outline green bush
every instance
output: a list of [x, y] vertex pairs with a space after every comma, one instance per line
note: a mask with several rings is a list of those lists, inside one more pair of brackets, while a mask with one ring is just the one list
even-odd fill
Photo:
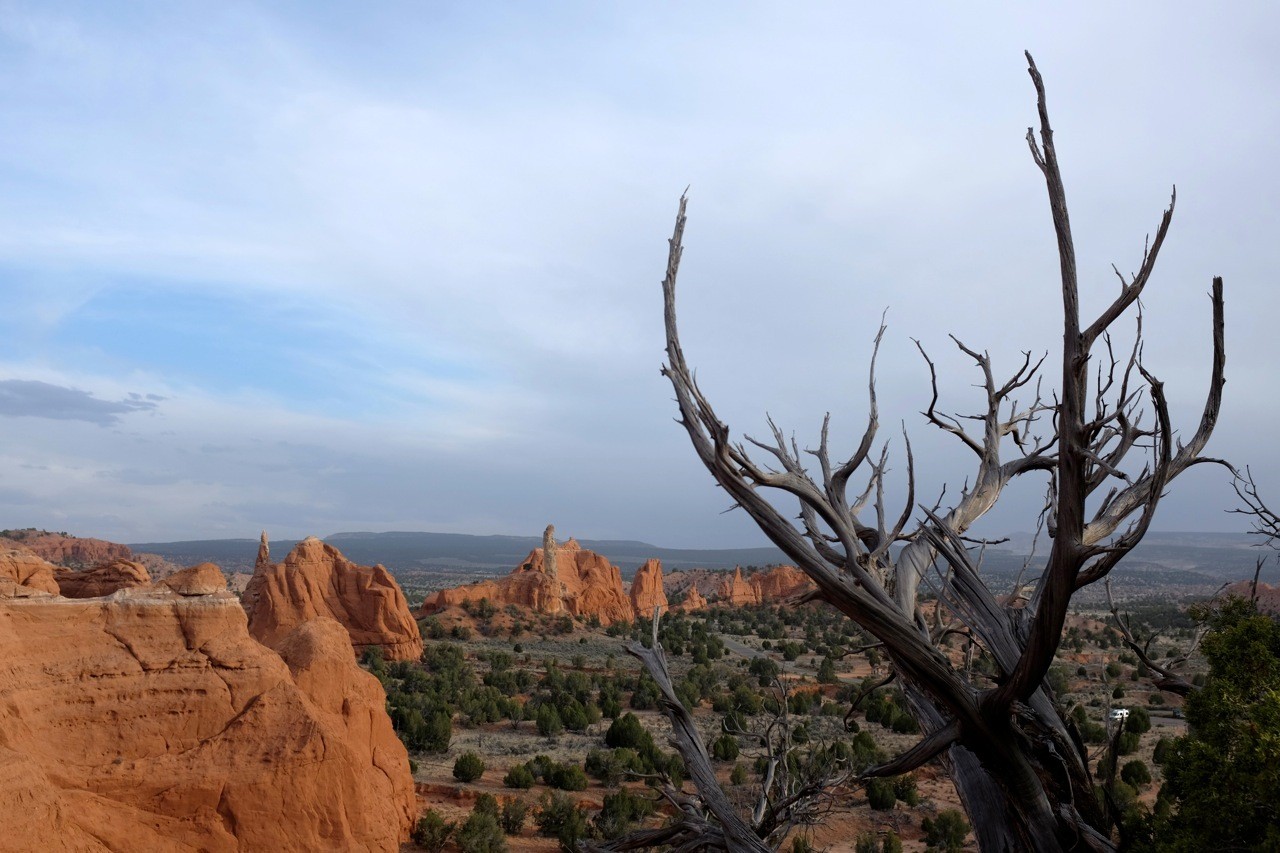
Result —
[[509, 798], [504, 800], [499, 818], [503, 831], [508, 835], [518, 835], [523, 829], [528, 811], [528, 806], [523, 800], [516, 798]]
[[736, 738], [731, 735], [726, 733], [721, 735], [712, 742], [712, 746], [711, 753], [713, 758], [719, 761], [735, 761], [740, 753], [740, 749]]
[[564, 849], [575, 850], [579, 841], [587, 837], [588, 827], [586, 817], [571, 798], [564, 794], [557, 792], [544, 795], [534, 819], [541, 836], [558, 839]]
[[536, 721], [537, 731], [541, 736], [555, 738], [564, 732], [564, 724], [559, 714], [554, 706], [550, 704], [543, 704], [537, 709]]
[[1162, 737], [1158, 739], [1153, 752], [1153, 763], [1159, 766], [1164, 764], [1171, 756], [1173, 752], [1174, 740], [1168, 737]]
[[561, 790], [570, 791], [578, 791], [585, 790], [589, 783], [582, 767], [577, 765], [555, 764], [547, 775], [547, 782], [550, 787]]
[[730, 774], [730, 782], [732, 785], [739, 786], [747, 783], [747, 770], [744, 764], [736, 764]]
[[465, 783], [473, 782], [481, 777], [485, 769], [485, 765], [480, 756], [473, 752], [465, 752], [456, 759], [453, 769], [454, 778]]
[[619, 838], [631, 831], [634, 826], [654, 813], [656, 809], [655, 803], [647, 798], [632, 792], [625, 788], [605, 796], [602, 809], [592, 821], [595, 832], [601, 838], [611, 840]]
[[473, 811], [461, 828], [455, 834], [455, 841], [461, 853], [507, 853], [507, 843], [498, 821], [492, 814]]
[[1151, 773], [1143, 761], [1136, 759], [1130, 761], [1123, 765], [1120, 775], [1124, 782], [1136, 788], [1140, 788], [1152, 781]]
[[433, 809], [428, 809], [419, 819], [412, 832], [411, 837], [414, 843], [424, 848], [431, 853], [440, 853], [453, 835], [456, 825], [452, 822], [447, 822]]
[[1149, 713], [1145, 708], [1139, 707], [1132, 708], [1125, 722], [1125, 731], [1130, 733], [1141, 734], [1148, 732], [1151, 728], [1151, 721]]
[[896, 802], [896, 796], [893, 785], [890, 781], [879, 778], [873, 778], [868, 783], [866, 789], [869, 805], [873, 810], [882, 811], [892, 810]]
[[921, 825], [924, 832], [924, 839], [930, 851], [945, 851], [949, 853], [962, 850], [965, 838], [970, 828], [960, 811], [953, 809], [945, 809], [939, 813], [936, 819], [925, 818]]
[[511, 767], [504, 778], [503, 783], [506, 787], [517, 789], [529, 789], [534, 785], [535, 781], [534, 776], [526, 765], [522, 764]]

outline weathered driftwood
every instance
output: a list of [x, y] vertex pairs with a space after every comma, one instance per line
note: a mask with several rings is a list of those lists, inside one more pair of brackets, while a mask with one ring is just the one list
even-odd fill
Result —
[[[770, 421], [771, 441], [746, 440], [770, 456], [770, 465], [760, 465], [730, 433], [700, 389], [683, 352], [678, 334], [675, 290], [686, 222], [686, 198], [681, 197], [663, 285], [668, 377], [694, 451], [722, 488], [818, 586], [812, 596], [838, 608], [883, 646], [925, 737], [882, 772], [904, 772], [936, 758], [952, 776], [983, 851], [1113, 849], [1110, 819], [1095, 793], [1082, 741], [1058, 710], [1045, 678], [1059, 644], [1070, 600], [1077, 590], [1103, 579], [1142, 538], [1169, 483], [1194, 464], [1218, 461], [1201, 455], [1217, 422], [1225, 377], [1223, 281], [1215, 277], [1211, 290], [1213, 355], [1210, 382], [1201, 420], [1189, 440], [1176, 443], [1162, 385], [1142, 363], [1140, 314], [1133, 349], [1117, 357], [1108, 329], [1137, 302], [1147, 286], [1171, 222], [1175, 193], [1134, 275], [1120, 277], [1119, 295], [1091, 321], [1081, 322], [1074, 244], [1042, 78], [1028, 53], [1028, 68], [1036, 92], [1040, 134], [1026, 133], [1031, 156], [1045, 178], [1058, 250], [1063, 313], [1062, 384], [1049, 403], [1039, 391], [1041, 360], [1028, 354], [1006, 382], [998, 383], [988, 354], [953, 341], [980, 369], [983, 404], [977, 415], [954, 416], [939, 412], [936, 373], [924, 347], [920, 350], [933, 377], [926, 422], [953, 435], [976, 459], [975, 473], [950, 507], [922, 508], [916, 527], [907, 529], [915, 512], [914, 461], [906, 446], [908, 501], [896, 518], [884, 506], [885, 453], [873, 454], [878, 427], [874, 361], [884, 331], [883, 322], [872, 349], [868, 423], [852, 455], [841, 463], [830, 456], [829, 418], [824, 420], [811, 474], [796, 443]], [[1020, 476], [1039, 472], [1048, 478], [1044, 518], [1053, 544], [1025, 607], [997, 596], [980, 577], [964, 535], [999, 499], [1005, 486]], [[994, 684], [971, 680], [968, 669], [954, 666], [935, 644], [948, 631], [962, 631], [991, 655], [998, 669]], [[933, 583], [949, 623], [928, 625], [918, 605], [921, 582]], [[713, 778], [690, 771], [708, 810], [728, 826]], [[773, 501], [767, 490], [788, 494], [800, 503], [798, 524]], [[851, 498], [847, 489], [855, 474], [868, 477], [865, 491]], [[1146, 464], [1134, 466], [1128, 457], [1136, 448]]]

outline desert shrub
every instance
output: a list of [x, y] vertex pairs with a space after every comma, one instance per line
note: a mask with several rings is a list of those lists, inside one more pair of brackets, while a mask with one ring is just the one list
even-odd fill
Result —
[[572, 799], [563, 793], [556, 792], [543, 795], [534, 819], [540, 834], [546, 837], [558, 839], [564, 849], [573, 850], [579, 841], [587, 837], [588, 831], [587, 819]]
[[924, 832], [924, 839], [930, 851], [961, 851], [970, 828], [960, 811], [953, 809], [945, 809], [939, 813], [936, 819], [925, 818], [921, 825]]
[[1152, 780], [1150, 772], [1143, 761], [1136, 759], [1130, 761], [1123, 765], [1120, 775], [1124, 782], [1136, 788], [1140, 788], [1144, 785], [1149, 784]]
[[539, 706], [536, 717], [537, 732], [544, 737], [556, 737], [563, 733], [564, 724], [554, 705], [547, 703]]
[[1120, 735], [1118, 751], [1120, 755], [1128, 755], [1136, 752], [1140, 744], [1140, 736], [1134, 732], [1125, 731]]
[[576, 791], [585, 790], [588, 786], [588, 780], [582, 768], [578, 765], [556, 764], [550, 770], [547, 775], [547, 784], [553, 788], [568, 791]]
[[897, 800], [893, 784], [887, 780], [879, 778], [872, 778], [867, 785], [866, 792], [870, 807], [874, 810], [885, 811], [893, 808]]
[[592, 822], [595, 831], [598, 836], [607, 840], [619, 838], [629, 832], [634, 826], [654, 813], [656, 809], [654, 802], [625, 788], [605, 796], [602, 809], [595, 817]]
[[490, 815], [496, 819], [499, 814], [499, 806], [497, 800], [493, 795], [486, 793], [480, 793], [473, 805], [472, 811]]
[[473, 811], [464, 824], [457, 831], [454, 839], [461, 853], [506, 853], [507, 847], [504, 835], [497, 819], [492, 814]]
[[721, 735], [714, 740], [711, 745], [712, 747], [711, 752], [714, 759], [720, 761], [735, 761], [740, 753], [740, 749], [736, 738], [726, 733]]
[[433, 809], [428, 809], [419, 819], [412, 832], [411, 837], [414, 843], [433, 853], [440, 853], [453, 835], [456, 824], [452, 822], [447, 822]]
[[503, 783], [506, 787], [517, 789], [527, 789], [532, 787], [535, 783], [535, 779], [533, 774], [525, 764], [512, 766], [504, 778]]
[[916, 780], [913, 775], [908, 774], [896, 777], [892, 780], [894, 793], [897, 799], [903, 801], [908, 807], [916, 807], [920, 801]]
[[473, 782], [481, 777], [485, 768], [485, 764], [478, 754], [469, 751], [461, 755], [456, 759], [453, 769], [453, 777], [464, 783]]
[[1151, 721], [1149, 713], [1145, 708], [1139, 707], [1132, 708], [1125, 722], [1125, 731], [1139, 735], [1148, 732], [1151, 728]]
[[1167, 737], [1162, 737], [1158, 739], [1153, 752], [1153, 763], [1159, 766], [1164, 764], [1171, 756], [1173, 752], [1174, 740]]
[[517, 798], [509, 798], [504, 800], [499, 818], [503, 831], [508, 835], [518, 835], [523, 829], [528, 811], [528, 806], [524, 801]]
[[730, 782], [732, 785], [739, 786], [747, 783], [747, 771], [745, 765], [741, 764], [736, 764], [730, 774]]

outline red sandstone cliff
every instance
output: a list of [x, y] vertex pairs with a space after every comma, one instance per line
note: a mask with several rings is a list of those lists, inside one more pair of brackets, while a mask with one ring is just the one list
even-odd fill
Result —
[[708, 606], [707, 599], [703, 597], [696, 585], [690, 585], [688, 592], [684, 599], [677, 605], [676, 609], [685, 612], [693, 612], [704, 609]]
[[637, 571], [631, 585], [629, 594], [635, 618], [652, 618], [656, 607], [663, 614], [668, 610], [668, 600], [664, 589], [662, 568], [659, 559], [648, 559]]
[[381, 646], [388, 660], [412, 660], [421, 656], [423, 646], [418, 627], [400, 587], [388, 571], [380, 565], [371, 567], [357, 565], [348, 560], [335, 548], [314, 537], [310, 537], [296, 545], [282, 563], [271, 564], [268, 557], [261, 556], [242, 597], [251, 636], [274, 649], [301, 624], [317, 618], [331, 618], [344, 625], [358, 654], [372, 646]]
[[280, 655], [249, 638], [245, 613], [213, 567], [199, 565], [150, 588], [126, 589], [106, 598], [70, 599], [47, 595], [0, 599], [0, 826], [0, 851], [160, 851], [325, 850], [398, 851], [417, 809], [406, 755], [385, 712], [385, 696], [377, 680], [358, 668], [343, 626], [324, 618], [305, 624], [280, 642]]
[[429, 614], [454, 606], [486, 599], [498, 607], [510, 604], [542, 613], [597, 617], [603, 625], [632, 621], [634, 614], [633, 606], [624, 589], [619, 569], [602, 556], [584, 548], [572, 538], [562, 545], [554, 545], [554, 528], [548, 526], [543, 548], [535, 548], [510, 575], [497, 581], [484, 581], [437, 592], [425, 599], [421, 612]]

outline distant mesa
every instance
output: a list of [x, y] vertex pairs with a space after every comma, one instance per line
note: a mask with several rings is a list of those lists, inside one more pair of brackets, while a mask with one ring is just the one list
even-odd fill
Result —
[[337, 548], [311, 536], [296, 545], [282, 563], [274, 564], [270, 561], [269, 545], [264, 532], [260, 545], [257, 564], [242, 596], [251, 636], [275, 649], [300, 625], [317, 618], [332, 618], [344, 627], [357, 654], [377, 645], [388, 660], [414, 660], [424, 651], [420, 633], [400, 586], [383, 566], [360, 566], [346, 559]]
[[596, 617], [602, 625], [633, 621], [634, 607], [624, 588], [619, 569], [598, 553], [584, 549], [573, 537], [563, 544], [556, 544], [553, 526], [547, 526], [543, 547], [534, 549], [509, 575], [496, 581], [484, 581], [439, 591], [427, 597], [419, 612], [425, 615], [485, 599], [499, 607], [511, 605], [543, 614]]
[[[19, 591], [0, 601], [0, 696], [0, 820], [5, 828], [0, 848], [18, 850], [327, 850], [399, 851], [417, 811], [407, 753], [392, 729], [380, 683], [357, 665], [345, 627], [323, 617], [304, 623], [280, 640], [278, 654], [250, 638], [245, 613], [215, 565], [194, 566], [151, 586], [122, 587], [108, 596], [76, 599], [53, 595], [47, 588], [53, 566], [34, 554], [11, 549], [0, 553], [0, 593]], [[132, 571], [116, 563], [112, 572], [122, 577]]]
[[0, 531], [0, 549], [19, 547], [53, 564], [72, 569], [88, 569], [116, 560], [134, 560], [133, 554], [128, 546], [99, 539], [75, 537], [64, 533], [53, 533], [32, 528]]

